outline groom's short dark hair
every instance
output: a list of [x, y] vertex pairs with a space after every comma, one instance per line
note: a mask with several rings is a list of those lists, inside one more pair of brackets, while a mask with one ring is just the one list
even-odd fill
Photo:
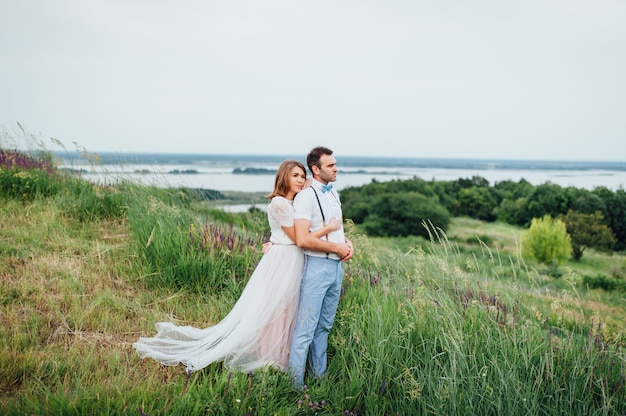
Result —
[[333, 151], [327, 147], [319, 146], [312, 149], [307, 156], [306, 161], [309, 169], [313, 174], [312, 166], [316, 166], [321, 169], [320, 163], [321, 155], [332, 155]]

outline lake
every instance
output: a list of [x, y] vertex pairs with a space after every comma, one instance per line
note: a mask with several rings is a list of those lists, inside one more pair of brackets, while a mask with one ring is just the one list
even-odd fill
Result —
[[[397, 179], [401, 180], [416, 177], [426, 180], [453, 180], [478, 176], [488, 180], [491, 185], [504, 180], [518, 181], [524, 179], [534, 185], [550, 182], [565, 187], [569, 186], [590, 189], [601, 186], [616, 190], [626, 185], [626, 162], [498, 160], [460, 159], [435, 159], [337, 156], [339, 172], [336, 189], [366, 184], [374, 180], [382, 182]], [[81, 170], [83, 177], [101, 183], [112, 183], [122, 180], [130, 180], [139, 183], [164, 187], [177, 187], [182, 186], [222, 191], [269, 192], [273, 189], [274, 174], [281, 161], [294, 156], [245, 155], [154, 154], [150, 153], [132, 154], [98, 154], [98, 163], [89, 163], [79, 153], [57, 152], [57, 157], [60, 161], [60, 167]], [[255, 170], [256, 174], [234, 173], [235, 169], [244, 170], [248, 169]]]

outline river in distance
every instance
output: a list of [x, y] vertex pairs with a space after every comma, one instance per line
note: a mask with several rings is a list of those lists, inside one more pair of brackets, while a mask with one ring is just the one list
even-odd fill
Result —
[[[393, 180], [403, 180], [417, 177], [424, 180], [445, 181], [478, 176], [487, 180], [490, 185], [507, 180], [517, 182], [523, 179], [534, 185], [551, 183], [566, 187], [592, 189], [602, 186], [612, 190], [623, 189], [626, 182], [626, 162], [587, 162], [453, 159], [427, 159], [364, 157], [336, 157], [339, 171], [335, 187], [339, 191], [347, 187], [364, 185], [373, 181], [383, 182]], [[100, 183], [112, 184], [121, 181], [128, 181], [161, 187], [185, 187], [223, 191], [258, 192], [270, 192], [273, 188], [275, 172], [282, 160], [294, 157], [283, 156], [227, 155], [135, 154], [130, 155], [108, 154], [98, 156], [98, 163], [89, 162], [71, 153], [58, 154], [61, 167], [80, 171], [82, 177]]]

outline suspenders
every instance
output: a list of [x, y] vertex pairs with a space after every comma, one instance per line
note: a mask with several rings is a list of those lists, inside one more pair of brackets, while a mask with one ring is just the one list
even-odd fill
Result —
[[317, 193], [314, 187], [311, 187], [311, 188], [313, 191], [317, 200], [319, 206], [323, 221], [323, 224], [326, 225], [325, 220], [325, 218], [323, 210]]
[[[323, 222], [323, 226], [326, 225], [325, 218], [325, 216], [317, 193], [314, 187], [311, 187], [314, 193], [319, 206]], [[326, 255], [326, 257], [328, 260], [330, 253], [327, 252]], [[325, 235], [327, 242], [328, 240], [328, 234]]]

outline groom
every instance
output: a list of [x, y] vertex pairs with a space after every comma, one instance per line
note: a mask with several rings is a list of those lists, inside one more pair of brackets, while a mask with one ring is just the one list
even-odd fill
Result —
[[337, 176], [337, 166], [332, 150], [325, 147], [316, 147], [308, 153], [306, 163], [313, 176], [312, 184], [298, 193], [294, 200], [296, 245], [305, 250], [306, 258], [304, 273], [302, 278], [299, 307], [290, 350], [288, 369], [293, 381], [294, 387], [301, 389], [308, 357], [311, 371], [315, 377], [320, 377], [325, 373], [327, 366], [327, 358], [326, 353], [329, 333], [333, 324], [338, 305], [343, 277], [343, 261], [349, 260], [354, 252], [352, 244], [344, 235], [343, 228], [332, 232], [321, 238], [313, 237], [310, 232], [321, 228], [333, 218], [342, 219], [341, 203], [337, 191], [332, 188]]

